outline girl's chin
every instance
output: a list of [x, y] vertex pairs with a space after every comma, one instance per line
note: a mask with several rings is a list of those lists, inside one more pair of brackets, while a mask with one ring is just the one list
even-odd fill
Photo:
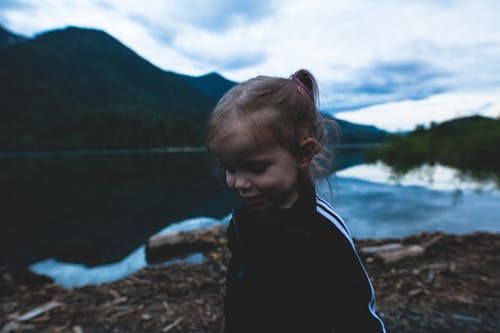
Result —
[[245, 198], [243, 199], [247, 206], [252, 209], [255, 210], [265, 210], [269, 208], [270, 208], [269, 202], [266, 202], [263, 197], [256, 197], [252, 198]]
[[254, 210], [262, 211], [275, 208], [288, 208], [294, 203], [288, 204], [284, 203], [272, 200], [272, 199], [261, 196], [257, 197], [249, 198], [242, 198], [248, 207]]
[[265, 209], [265, 206], [262, 200], [260, 199], [244, 199], [246, 205], [253, 209], [260, 210]]
[[256, 197], [252, 198], [244, 198], [244, 202], [245, 201], [247, 205], [252, 206], [258, 206], [261, 202], [262, 201], [260, 197]]

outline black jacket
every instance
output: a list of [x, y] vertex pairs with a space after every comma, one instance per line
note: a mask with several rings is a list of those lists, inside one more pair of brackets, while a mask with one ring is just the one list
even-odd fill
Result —
[[263, 213], [244, 207], [234, 213], [228, 228], [228, 242], [232, 257], [227, 272], [224, 310], [225, 318], [225, 333], [263, 332], [300, 332], [315, 333], [330, 332], [368, 333], [385, 332], [384, 324], [374, 311], [375, 299], [374, 292], [367, 273], [357, 253], [351, 237], [343, 221], [331, 206], [313, 193], [302, 197], [289, 209], [278, 209]]

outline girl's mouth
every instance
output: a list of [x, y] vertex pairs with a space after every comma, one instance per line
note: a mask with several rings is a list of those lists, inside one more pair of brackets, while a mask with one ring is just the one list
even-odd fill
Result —
[[260, 201], [261, 197], [257, 196], [253, 197], [245, 197], [244, 200], [248, 205], [253, 206], [257, 205]]

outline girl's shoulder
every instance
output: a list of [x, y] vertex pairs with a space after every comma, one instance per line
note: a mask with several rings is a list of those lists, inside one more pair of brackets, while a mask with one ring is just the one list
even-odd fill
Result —
[[319, 221], [318, 225], [325, 234], [323, 235], [327, 237], [332, 234], [338, 237], [347, 240], [353, 247], [354, 245], [353, 240], [347, 225], [341, 215], [336, 211], [332, 205], [325, 200], [319, 196], [316, 196], [316, 206], [315, 213], [318, 221]]

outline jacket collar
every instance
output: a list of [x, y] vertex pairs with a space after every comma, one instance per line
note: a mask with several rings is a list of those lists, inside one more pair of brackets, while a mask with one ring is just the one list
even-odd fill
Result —
[[248, 220], [246, 219], [252, 220], [252, 223], [261, 224], [261, 223], [280, 224], [284, 223], [289, 224], [302, 223], [307, 222], [303, 217], [308, 216], [315, 210], [316, 204], [316, 192], [313, 184], [303, 186], [301, 186], [299, 198], [295, 201], [291, 207], [287, 208], [274, 208], [264, 211], [260, 211], [252, 210], [248, 205], [244, 204], [237, 210], [236, 215], [239, 219]]

